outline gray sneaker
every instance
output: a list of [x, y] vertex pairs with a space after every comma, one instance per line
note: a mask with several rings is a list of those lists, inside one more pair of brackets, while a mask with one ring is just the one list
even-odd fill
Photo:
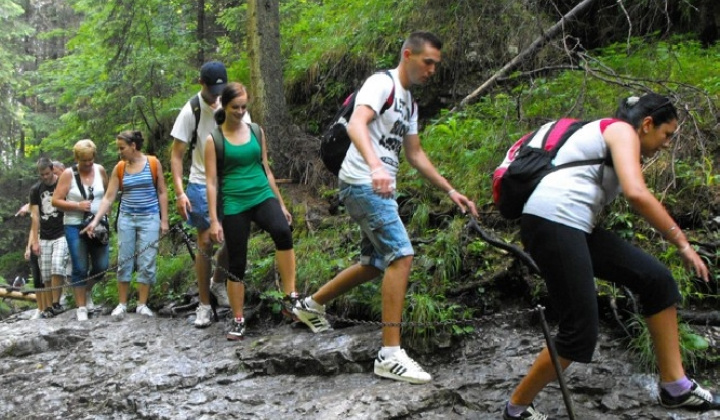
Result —
[[230, 304], [227, 292], [227, 288], [225, 283], [217, 283], [211, 280], [210, 288], [210, 292], [216, 297], [217, 301], [217, 305], [221, 307], [230, 307]]
[[111, 314], [112, 319], [118, 321], [124, 319], [127, 310], [126, 305], [120, 304], [118, 304]]

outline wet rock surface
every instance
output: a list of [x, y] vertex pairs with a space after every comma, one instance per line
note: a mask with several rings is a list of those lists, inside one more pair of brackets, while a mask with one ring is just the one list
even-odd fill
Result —
[[[194, 329], [189, 318], [143, 317], [130, 312], [123, 321], [115, 322], [108, 316], [97, 316], [84, 323], [76, 321], [73, 309], [49, 320], [7, 320], [0, 324], [0, 418], [5, 419], [456, 419], [500, 419], [503, 404], [544, 343], [541, 327], [508, 315], [477, 326], [475, 334], [461, 342], [425, 355], [408, 347], [408, 352], [433, 375], [433, 381], [425, 385], [412, 385], [379, 378], [371, 372], [380, 341], [380, 329], [373, 325], [354, 326], [314, 335], [302, 325], [279, 322], [269, 328], [248, 325], [248, 336], [241, 342], [227, 342], [222, 321], [206, 329]], [[633, 359], [609, 333], [603, 331], [593, 364], [574, 364], [565, 375], [577, 419], [718, 419], [720, 412], [696, 413], [684, 410], [667, 411], [656, 403], [656, 376], [639, 372]], [[553, 384], [540, 394], [535, 405], [553, 419], [569, 419], [558, 384]], [[701, 383], [711, 382], [712, 372], [696, 377]]]

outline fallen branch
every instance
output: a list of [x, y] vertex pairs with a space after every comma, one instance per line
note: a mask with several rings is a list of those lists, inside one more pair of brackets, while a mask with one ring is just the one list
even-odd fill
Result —
[[0, 287], [0, 298], [8, 298], [17, 300], [32, 301], [36, 301], [36, 297], [35, 293], [22, 293], [22, 292], [2, 287]]
[[513, 254], [531, 270], [535, 274], [540, 274], [540, 271], [533, 259], [520, 248], [512, 244], [507, 243], [496, 238], [481, 229], [475, 218], [473, 216], [468, 223], [468, 226], [477, 232], [483, 240], [492, 245], [507, 251]]
[[527, 47], [473, 92], [462, 100], [451, 112], [454, 112], [462, 108], [475, 98], [483, 94], [496, 83], [498, 79], [505, 76], [520, 64], [533, 56], [551, 39], [561, 33], [566, 22], [574, 19], [588, 9], [596, 0], [583, 0], [565, 15], [559, 21], [540, 36], [533, 41], [531, 45]]

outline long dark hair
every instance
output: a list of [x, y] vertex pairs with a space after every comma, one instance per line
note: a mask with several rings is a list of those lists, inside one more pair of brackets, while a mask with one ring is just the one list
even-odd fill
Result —
[[656, 126], [669, 122], [678, 118], [677, 110], [668, 97], [654, 93], [649, 93], [640, 97], [632, 96], [621, 100], [615, 114], [615, 117], [631, 124], [635, 129], [639, 129], [645, 117], [650, 116]]
[[215, 120], [218, 125], [223, 124], [226, 118], [225, 108], [230, 102], [236, 98], [241, 96], [248, 95], [247, 91], [244, 85], [240, 83], [236, 82], [231, 82], [226, 85], [221, 94], [220, 99], [222, 108], [216, 111], [214, 115]]

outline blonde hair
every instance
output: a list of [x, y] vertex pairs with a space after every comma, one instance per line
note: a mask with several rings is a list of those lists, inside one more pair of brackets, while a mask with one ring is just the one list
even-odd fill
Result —
[[90, 153], [95, 157], [97, 148], [93, 141], [88, 139], [83, 139], [76, 142], [73, 148], [74, 156], [77, 161], [80, 155], [84, 155]]

